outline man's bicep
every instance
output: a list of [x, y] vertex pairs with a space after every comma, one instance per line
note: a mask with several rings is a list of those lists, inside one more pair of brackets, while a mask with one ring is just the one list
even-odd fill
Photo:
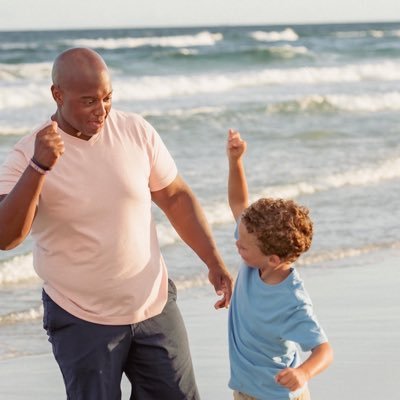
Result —
[[3, 199], [4, 201], [4, 199], [7, 195], [8, 194], [4, 194], [0, 195], [0, 203]]
[[190, 190], [184, 180], [178, 175], [169, 185], [164, 188], [160, 190], [151, 192], [153, 202], [159, 207], [166, 212], [175, 202], [181, 193], [188, 193]]

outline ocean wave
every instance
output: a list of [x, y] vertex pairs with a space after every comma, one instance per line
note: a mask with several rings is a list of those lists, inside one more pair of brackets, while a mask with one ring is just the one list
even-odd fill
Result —
[[220, 33], [212, 33], [208, 31], [203, 31], [193, 35], [163, 36], [141, 37], [111, 38], [85, 39], [78, 39], [65, 41], [66, 44], [72, 46], [80, 46], [101, 49], [106, 49], [110, 50], [126, 48], [135, 48], [147, 46], [152, 47], [179, 47], [212, 46], [223, 39], [223, 35]]
[[[157, 109], [149, 110], [145, 110], [141, 111], [141, 115], [146, 118], [157, 117], [173, 117], [185, 119], [186, 118], [190, 118], [197, 115], [204, 116], [212, 114], [218, 114], [226, 111], [226, 107], [209, 107], [205, 106], [203, 107], [185, 108], [181, 108], [162, 110], [155, 110]], [[0, 133], [1, 131], [1, 125], [0, 127]]]
[[275, 31], [254, 31], [250, 33], [250, 36], [255, 40], [264, 42], [279, 41], [297, 41], [299, 38], [298, 34], [292, 29], [291, 28], [287, 28], [284, 30], [279, 32]]
[[43, 306], [41, 305], [36, 308], [32, 308], [25, 310], [16, 312], [12, 312], [4, 315], [0, 315], [0, 325], [5, 325], [18, 323], [36, 320], [42, 318], [43, 314]]
[[[388, 180], [400, 178], [400, 158], [396, 158], [363, 168], [355, 169], [342, 173], [333, 174], [319, 177], [314, 180], [297, 182], [291, 184], [270, 186], [251, 195], [250, 201], [252, 202], [261, 197], [290, 198], [293, 199], [305, 195], [311, 195], [321, 192], [338, 189], [348, 186], [360, 186], [373, 185]], [[209, 201], [203, 203], [203, 208], [207, 219], [211, 226], [215, 226], [221, 224], [231, 223], [233, 219], [229, 206], [227, 202]], [[181, 240], [168, 222], [167, 222], [157, 224], [159, 241], [162, 246], [174, 244]]]
[[270, 47], [266, 50], [273, 55], [277, 55], [281, 58], [292, 58], [298, 55], [308, 55], [312, 53], [304, 46], [300, 46], [282, 45], [284, 46], [280, 46]]
[[181, 75], [169, 76], [147, 76], [139, 78], [128, 78], [115, 80], [114, 88], [115, 98], [123, 101], [139, 99], [151, 99], [193, 95], [201, 93], [218, 93], [233, 90], [238, 88], [277, 85], [288, 85], [292, 84], [315, 85], [323, 83], [341, 83], [367, 81], [373, 80], [378, 81], [391, 81], [400, 80], [400, 63], [388, 62], [372, 64], [353, 64], [340, 67], [308, 67], [285, 69], [266, 69], [259, 71], [253, 71], [225, 74], [202, 74], [190, 76]]
[[0, 49], [1, 51], [20, 50], [35, 50], [39, 48], [40, 44], [36, 42], [3, 42], [1, 43], [0, 44]]
[[348, 31], [340, 31], [333, 33], [333, 36], [343, 39], [361, 38], [368, 37], [378, 38], [392, 37], [396, 37], [400, 36], [400, 30], [386, 30], [372, 29], [368, 29], [370, 30]]
[[332, 250], [316, 252], [312, 254], [305, 254], [298, 260], [296, 262], [297, 265], [305, 266], [343, 259], [355, 257], [377, 251], [388, 249], [400, 249], [400, 242], [393, 242], [387, 243], [383, 242], [383, 243], [368, 244], [368, 245], [358, 247], [350, 248], [332, 249]]
[[309, 182], [305, 181], [292, 184], [267, 187], [260, 194], [264, 196], [290, 198], [294, 198], [303, 195], [309, 195], [319, 192], [342, 188], [348, 186], [359, 186], [374, 185], [387, 180], [396, 179], [400, 177], [400, 157], [386, 160], [378, 164], [364, 167], [364, 168], [355, 169], [342, 173], [332, 174], [327, 176], [321, 177]]
[[32, 255], [30, 252], [29, 254], [16, 256], [10, 259], [0, 262], [0, 286], [5, 285], [22, 283], [28, 281], [40, 281], [33, 267], [33, 260]]
[[8, 64], [0, 63], [0, 81], [10, 82], [23, 79], [23, 80], [36, 81], [47, 80], [49, 83], [51, 78], [52, 63], [48, 62], [42, 62], [38, 63], [30, 63], [12, 64]]
[[0, 124], [0, 136], [12, 135], [19, 136], [27, 134], [32, 130], [32, 126], [30, 125], [24, 125], [26, 126], [18, 125], [19, 126], [6, 125]]
[[[387, 61], [373, 64], [355, 64], [338, 67], [308, 67], [284, 69], [269, 69], [232, 73], [214, 73], [191, 75], [179, 75], [147, 76], [135, 77], [116, 75], [113, 80], [115, 102], [123, 101], [160, 99], [177, 96], [191, 96], [204, 93], [220, 93], [248, 87], [256, 87], [272, 85], [288, 85], [292, 84], [313, 85], [328, 83], [341, 83], [367, 81], [400, 81], [400, 63]], [[17, 109], [39, 105], [50, 107], [53, 103], [49, 90], [50, 83], [32, 82], [28, 84], [23, 81], [10, 85], [2, 86], [0, 92], [0, 109]]]
[[50, 110], [54, 105], [54, 101], [51, 96], [50, 89], [50, 83], [46, 84], [39, 84], [34, 82], [29, 84], [25, 83], [11, 86], [0, 87], [0, 110], [9, 110], [40, 107], [43, 106]]
[[303, 97], [299, 99], [272, 104], [267, 107], [267, 111], [273, 113], [288, 113], [310, 111], [308, 112], [334, 111], [338, 110], [343, 111], [358, 112], [378, 112], [388, 110], [393, 111], [400, 110], [400, 92], [386, 92], [388, 93], [357, 95], [338, 94], [324, 95], [312, 95]]

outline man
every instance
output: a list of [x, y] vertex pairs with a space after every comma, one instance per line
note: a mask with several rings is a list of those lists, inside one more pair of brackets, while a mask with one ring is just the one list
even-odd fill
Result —
[[151, 214], [152, 201], [162, 209], [180, 236], [209, 267], [209, 280], [222, 298], [215, 303], [216, 308], [227, 307], [231, 298], [232, 280], [217, 250], [202, 210], [190, 189], [179, 175], [174, 162], [154, 128], [138, 115], [111, 110], [112, 85], [106, 64], [97, 52], [84, 48], [74, 48], [61, 53], [54, 62], [51, 91], [58, 110], [38, 131], [21, 139], [5, 162], [0, 172], [0, 249], [9, 250], [21, 243], [31, 231], [34, 242], [34, 268], [43, 280], [44, 325], [65, 382], [68, 399], [112, 400], [121, 398], [120, 384], [122, 373], [126, 374], [132, 385], [131, 399], [160, 400], [198, 399], [185, 328], [175, 302], [176, 290], [167, 273], [157, 240], [155, 227]]

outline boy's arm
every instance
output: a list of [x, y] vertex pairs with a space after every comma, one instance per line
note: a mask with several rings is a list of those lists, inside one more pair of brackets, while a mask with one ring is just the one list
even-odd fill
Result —
[[240, 133], [231, 129], [229, 133], [227, 145], [227, 153], [229, 164], [228, 195], [229, 205], [236, 222], [244, 209], [248, 206], [248, 190], [246, 177], [242, 159], [242, 157], [246, 149], [246, 142], [240, 138]]
[[329, 366], [333, 360], [333, 351], [329, 343], [327, 342], [319, 345], [312, 350], [312, 353], [309, 358], [302, 363], [298, 368], [287, 368], [280, 372], [276, 377], [276, 381], [283, 386], [284, 386], [292, 391], [296, 390], [304, 386], [304, 384], [316, 375], [321, 372]]

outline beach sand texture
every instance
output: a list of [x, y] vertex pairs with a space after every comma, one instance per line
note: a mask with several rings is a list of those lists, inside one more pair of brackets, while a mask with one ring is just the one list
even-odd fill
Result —
[[[334, 364], [326, 371], [312, 380], [310, 384], [312, 398], [316, 400], [370, 400], [377, 399], [398, 400], [398, 387], [400, 347], [398, 341], [398, 334], [400, 327], [400, 294], [398, 287], [400, 272], [398, 265], [400, 250], [392, 250], [385, 253], [378, 252], [358, 259], [359, 265], [354, 266], [332, 265], [323, 270], [308, 269], [301, 272], [311, 295], [320, 320], [327, 332], [335, 352]], [[187, 326], [199, 389], [203, 400], [228, 400], [232, 398], [231, 392], [227, 385], [229, 373], [226, 332], [228, 310], [213, 311], [212, 306], [214, 298], [211, 288], [190, 289], [191, 293], [181, 293], [179, 303]], [[17, 359], [0, 361], [0, 394], [2, 399], [13, 400], [51, 400], [65, 398], [62, 379], [52, 355], [48, 354]], [[123, 380], [123, 399], [129, 399], [127, 380]]]

